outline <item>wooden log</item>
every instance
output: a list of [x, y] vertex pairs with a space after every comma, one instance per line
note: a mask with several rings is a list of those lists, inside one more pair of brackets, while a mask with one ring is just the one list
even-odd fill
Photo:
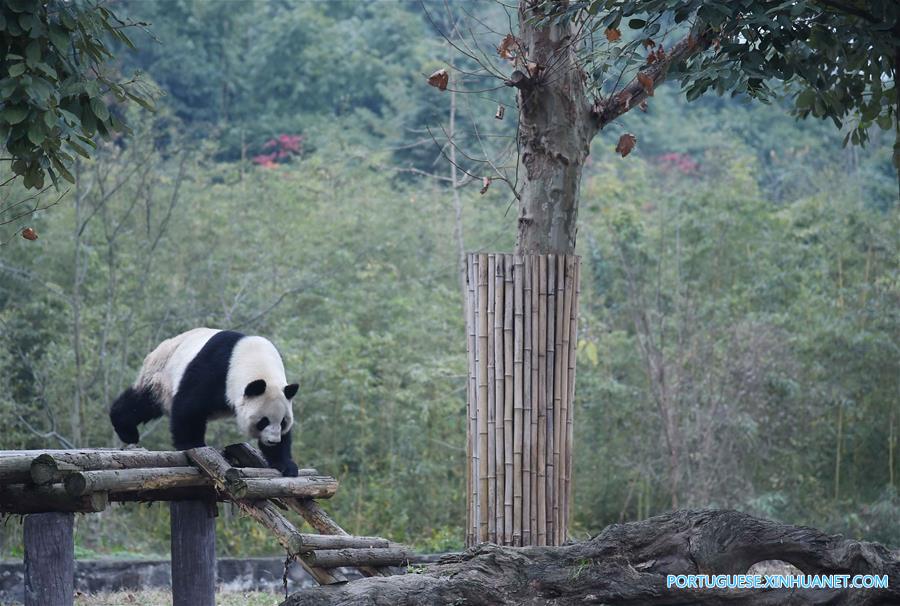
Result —
[[73, 470], [88, 471], [139, 468], [184, 467], [189, 465], [187, 458], [182, 451], [152, 451], [141, 449], [114, 450], [43, 452], [33, 458], [31, 469], [32, 479], [37, 483], [46, 483], [50, 481], [58, 481], [59, 473]]
[[519, 255], [515, 255], [513, 263], [514, 315], [513, 340], [514, 351], [513, 356], [514, 372], [512, 389], [514, 389], [513, 402], [513, 477], [512, 546], [522, 546], [523, 454], [523, 437], [524, 418], [523, 395], [524, 357], [524, 259]]
[[[343, 566], [403, 566], [417, 562], [420, 554], [406, 548], [392, 547], [393, 548], [321, 550], [313, 551], [308, 557], [308, 561], [313, 564], [325, 568], [331, 568]], [[430, 559], [429, 555], [423, 557]]]
[[32, 481], [30, 473], [31, 463], [34, 457], [30, 455], [16, 455], [0, 457], [0, 484], [19, 484]]
[[524, 356], [523, 373], [523, 446], [522, 509], [522, 545], [531, 545], [532, 499], [532, 448], [533, 444], [532, 435], [533, 393], [532, 364], [532, 358], [537, 354], [533, 348], [532, 337], [533, 330], [532, 301], [532, 256], [527, 254], [524, 258], [524, 309], [523, 320], [524, 324], [523, 339]]
[[538, 256], [539, 264], [539, 278], [538, 282], [539, 300], [538, 325], [538, 360], [539, 370], [537, 446], [537, 489], [536, 493], [537, 509], [537, 546], [547, 545], [547, 513], [546, 507], [547, 491], [547, 467], [546, 463], [547, 441], [547, 351], [547, 256]]
[[69, 513], [52, 512], [26, 515], [24, 525], [24, 554], [25, 584], [24, 599], [25, 606], [72, 606], [74, 599], [74, 515]]
[[73, 497], [61, 485], [43, 486], [33, 486], [21, 485], [5, 485], [0, 488], [0, 513], [22, 514], [52, 512], [76, 512], [83, 513], [104, 511], [108, 503], [107, 493], [103, 492], [92, 493], [82, 496]]
[[[242, 511], [259, 522], [271, 531], [290, 556], [301, 554], [303, 542], [302, 536], [293, 525], [277, 508], [275, 504], [267, 500], [252, 501], [235, 498], [234, 501]], [[201, 447], [185, 451], [190, 460], [215, 481], [217, 488], [227, 492], [228, 484], [224, 477], [224, 472], [232, 466], [214, 449], [209, 447]], [[309, 564], [304, 556], [300, 560], [301, 565], [321, 584], [332, 584], [346, 581], [345, 577], [339, 573], [325, 570]], [[267, 482], [273, 482], [277, 480], [261, 480]], [[247, 480], [248, 485], [255, 480]]]
[[478, 522], [479, 526], [476, 542], [489, 541], [489, 460], [489, 440], [490, 430], [488, 422], [489, 413], [488, 406], [490, 388], [488, 367], [489, 349], [489, 338], [487, 310], [488, 292], [488, 268], [486, 255], [477, 255], [478, 284], [476, 304], [477, 343], [476, 354], [477, 411], [478, 423], [479, 480], [478, 485]]
[[546, 544], [551, 545], [555, 544], [555, 528], [554, 511], [556, 507], [556, 493], [555, 489], [556, 471], [554, 464], [554, 453], [557, 447], [555, 440], [556, 435], [555, 398], [555, 387], [554, 378], [556, 343], [556, 267], [557, 255], [547, 255], [548, 272], [547, 279], [547, 348], [546, 371], [547, 375], [546, 384], [547, 393], [546, 400], [547, 435], [546, 440], [546, 522], [547, 526], [546, 537]]
[[207, 486], [196, 487], [194, 486], [121, 492], [99, 493], [90, 494], [108, 494], [109, 502], [136, 503], [169, 502], [182, 501], [227, 502], [231, 499], [223, 492], [219, 492], [211, 484]]
[[94, 492], [122, 492], [161, 489], [181, 487], [202, 487], [211, 485], [211, 480], [194, 467], [172, 467], [170, 468], [155, 468], [89, 471], [73, 473], [67, 476], [64, 483], [66, 491], [73, 496], [79, 496]]
[[333, 478], [326, 476], [308, 476], [310, 477], [254, 479], [244, 479], [244, 489], [236, 493], [232, 493], [236, 498], [247, 499], [291, 498], [329, 498], [335, 495], [338, 488], [338, 482]]
[[359, 549], [390, 548], [390, 542], [386, 539], [378, 537], [368, 537], [344, 535], [330, 535], [306, 534], [300, 533], [301, 544], [298, 550], [302, 553], [307, 553], [316, 550], [351, 549]]
[[496, 512], [497, 487], [496, 426], [496, 393], [497, 389], [496, 372], [496, 336], [495, 315], [496, 283], [495, 279], [496, 269], [495, 256], [488, 254], [488, 299], [485, 303], [487, 309], [488, 329], [488, 340], [486, 356], [488, 360], [488, 452], [488, 507], [486, 514], [488, 521], [488, 536], [486, 540], [496, 543], [497, 539]]
[[[322, 534], [329, 535], [347, 536], [350, 534], [336, 523], [318, 503], [311, 499], [283, 499], [282, 501], [287, 507], [300, 515], [313, 529]], [[247, 468], [254, 467], [263, 467], [267, 464], [261, 452], [251, 444], [241, 443], [225, 447], [225, 453], [231, 461]], [[393, 574], [389, 571], [382, 571], [377, 568], [359, 567], [360, 572], [367, 576], [378, 576], [382, 574]]]
[[215, 556], [215, 526], [214, 505], [201, 501], [170, 502], [172, 599], [173, 606], [215, 606], [216, 563]]
[[504, 366], [504, 412], [503, 416], [504, 438], [503, 458], [504, 462], [503, 537], [503, 545], [513, 545], [514, 509], [514, 497], [513, 493], [514, 477], [514, 408], [513, 385], [514, 372], [513, 363], [513, 347], [514, 299], [513, 295], [514, 279], [513, 255], [506, 254], [504, 258], [504, 317], [503, 322], [504, 344], [503, 350]]

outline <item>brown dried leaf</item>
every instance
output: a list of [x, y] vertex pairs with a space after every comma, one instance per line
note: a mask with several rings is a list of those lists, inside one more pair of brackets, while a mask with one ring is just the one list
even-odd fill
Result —
[[656, 58], [657, 62], [662, 61], [666, 58], [666, 54], [663, 48], [664, 47], [660, 45], [656, 52]]
[[526, 69], [531, 77], [537, 76], [538, 72], [542, 70], [542, 67], [538, 63], [531, 61], [527, 61], [525, 64]]
[[497, 110], [495, 116], [496, 119], [501, 120], [504, 118], [505, 112], [505, 106], [501, 105], [498, 105]]
[[492, 180], [491, 177], [483, 177], [482, 186], [480, 190], [480, 194], [483, 195], [487, 192]]
[[432, 74], [427, 80], [428, 84], [442, 91], [446, 90], [449, 82], [449, 75], [446, 69], [440, 69]]
[[649, 96], [653, 96], [654, 92], [654, 82], [653, 78], [649, 75], [643, 72], [638, 72], [637, 79]]
[[614, 42], [618, 41], [621, 37], [621, 32], [618, 28], [614, 28], [610, 27], [605, 30], [605, 36], [609, 42]]
[[624, 158], [632, 151], [636, 144], [636, 137], [630, 133], [623, 133], [620, 137], [615, 150], [618, 153]]
[[642, 40], [642, 45], [646, 48], [653, 48], [656, 44], [656, 42], [649, 38]]
[[30, 227], [26, 227], [22, 232], [22, 237], [28, 240], [33, 241], [38, 239], [38, 235], [34, 229]]
[[515, 61], [518, 55], [520, 47], [519, 42], [512, 34], [507, 34], [502, 40], [497, 50], [498, 55], [502, 58], [509, 61]]

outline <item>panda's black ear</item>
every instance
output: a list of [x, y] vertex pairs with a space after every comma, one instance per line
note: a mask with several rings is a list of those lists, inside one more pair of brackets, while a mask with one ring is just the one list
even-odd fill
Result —
[[250, 382], [245, 389], [244, 395], [248, 397], [252, 397], [261, 395], [265, 392], [266, 388], [266, 382], [261, 379]]
[[299, 385], [295, 383], [296, 384], [290, 384], [284, 387], [284, 393], [287, 399], [290, 400], [295, 396], [299, 388]]

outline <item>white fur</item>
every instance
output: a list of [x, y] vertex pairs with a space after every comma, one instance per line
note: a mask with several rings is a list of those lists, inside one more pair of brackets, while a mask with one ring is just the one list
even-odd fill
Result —
[[[265, 338], [257, 336], [246, 336], [236, 343], [232, 352], [226, 377], [225, 395], [227, 404], [234, 411], [240, 430], [252, 438], [261, 438], [270, 444], [280, 441], [281, 434], [289, 430], [294, 422], [291, 403], [283, 393], [287, 382], [282, 359], [273, 344]], [[209, 340], [221, 330], [207, 328], [196, 328], [166, 340], [159, 344], [145, 359], [135, 385], [136, 389], [149, 386], [158, 397], [166, 414], [170, 414], [174, 397], [187, 367]], [[243, 395], [247, 384], [260, 379], [266, 381], [266, 390], [262, 395], [248, 398]], [[255, 427], [261, 417], [269, 417], [270, 425], [261, 432]], [[283, 428], [279, 425], [284, 418], [287, 422]]]
[[170, 414], [174, 396], [187, 367], [210, 338], [222, 331], [209, 328], [197, 328], [185, 332], [164, 341], [146, 356], [134, 388], [151, 387], [160, 399], [165, 413]]
[[[238, 341], [233, 350], [226, 382], [226, 398], [234, 410], [240, 430], [253, 437], [260, 437], [260, 433], [255, 426], [260, 417], [269, 417], [270, 425], [262, 431], [261, 438], [270, 443], [278, 442], [282, 433], [287, 431], [292, 426], [293, 416], [291, 404], [284, 394], [287, 382], [282, 359], [274, 345], [264, 337], [249, 336]], [[244, 395], [244, 390], [249, 383], [260, 379], [266, 382], [265, 394], [247, 399]], [[280, 423], [287, 418], [286, 426], [282, 429]]]

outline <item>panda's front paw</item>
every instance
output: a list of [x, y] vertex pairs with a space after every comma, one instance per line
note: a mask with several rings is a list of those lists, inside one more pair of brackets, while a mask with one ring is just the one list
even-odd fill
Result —
[[279, 471], [286, 477], [297, 477], [299, 471], [297, 466], [294, 462], [289, 460], [284, 463], [278, 467]]

